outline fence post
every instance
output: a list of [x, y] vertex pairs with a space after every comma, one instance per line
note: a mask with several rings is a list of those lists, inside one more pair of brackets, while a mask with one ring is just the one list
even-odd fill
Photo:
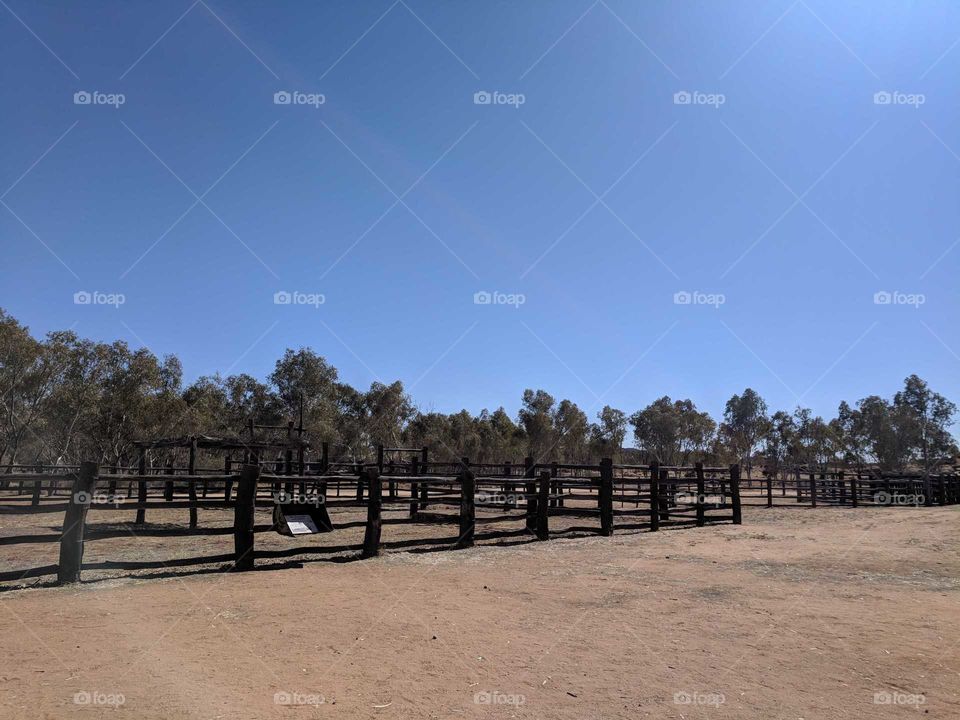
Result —
[[[188, 481], [188, 496], [190, 505], [189, 510], [189, 525], [191, 529], [197, 528], [197, 482], [192, 479]], [[188, 475], [192, 477], [196, 472], [196, 463], [197, 441], [195, 436], [192, 436], [190, 440]]]
[[[40, 503], [41, 490], [42, 482], [40, 478], [37, 478], [33, 483], [31, 503], [32, 506], [38, 506]], [[42, 475], [42, 466], [38, 470]]]
[[702, 528], [705, 524], [705, 487], [704, 466], [702, 462], [695, 463], [696, 479], [696, 525]]
[[660, 520], [669, 521], [669, 503], [670, 499], [669, 492], [670, 485], [667, 481], [669, 480], [669, 472], [666, 468], [661, 468], [660, 473], [658, 490], [660, 495], [659, 499], [660, 515]]
[[[418, 495], [419, 489], [419, 485], [416, 481], [412, 481], [410, 487], [410, 494], [409, 517], [415, 519], [419, 511]], [[416, 455], [411, 457], [411, 475], [415, 477], [419, 474], [419, 459]]]
[[235, 558], [233, 570], [252, 570], [254, 566], [255, 503], [260, 472], [259, 462], [255, 464], [243, 464], [237, 485], [234, 519]]
[[[174, 481], [171, 479], [167, 479], [164, 484], [164, 501], [173, 501], [174, 495]], [[173, 460], [169, 460], [165, 472], [166, 475], [174, 475]]]
[[[425, 482], [420, 484], [420, 508], [425, 509], [428, 507], [429, 485]], [[423, 446], [421, 452], [421, 471], [424, 475], [428, 474], [429, 463], [428, 459], [429, 455], [429, 450], [427, 446]]]
[[232, 456], [228, 454], [224, 461], [224, 472], [227, 477], [224, 484], [224, 498], [225, 502], [229, 503], [231, 499], [233, 483], [233, 480], [229, 478], [232, 472]]
[[[136, 526], [145, 524], [145, 513], [146, 509], [144, 506], [147, 500], [147, 485], [146, 480], [142, 479], [138, 481], [138, 507], [135, 522]], [[146, 475], [146, 448], [141, 450], [138, 462], [138, 473], [143, 479]]]
[[768, 473], [767, 480], [767, 486], [766, 490], [767, 500], [767, 507], [773, 507], [773, 475]]
[[512, 462], [506, 461], [503, 466], [503, 474], [506, 479], [503, 485], [503, 492], [505, 499], [505, 504], [504, 509], [509, 510], [516, 509], [517, 505], [516, 500], [516, 487], [512, 480]]
[[601, 530], [601, 534], [605, 536], [613, 536], [613, 467], [611, 458], [602, 458], [600, 465], [600, 478], [599, 503]]
[[839, 505], [846, 505], [846, 498], [847, 494], [846, 490], [845, 475], [844, 471], [840, 470], [837, 474]]
[[[324, 442], [322, 445], [322, 449], [319, 473], [322, 477], [328, 475], [329, 456], [328, 443]], [[319, 495], [323, 496], [325, 502], [327, 493], [328, 483], [327, 479], [317, 482], [317, 491]]]
[[810, 490], [812, 507], [817, 507], [817, 489], [816, 478], [815, 473], [809, 473], [809, 486]]
[[733, 524], [742, 525], [742, 511], [740, 493], [740, 468], [739, 464], [734, 464], [730, 466], [730, 486], [732, 500], [733, 518]]
[[850, 480], [851, 492], [851, 501], [854, 508], [858, 507], [859, 497], [858, 499], [859, 489], [858, 484], [859, 476], [859, 472], [855, 471], [851, 476]]
[[800, 470], [796, 468], [795, 473], [796, 497], [796, 503], [802, 503], [802, 476]]
[[538, 491], [538, 497], [536, 507], [536, 536], [538, 540], [544, 541], [549, 539], [549, 520], [548, 522], [551, 484], [551, 473], [545, 470], [540, 473], [540, 477]]
[[650, 462], [649, 470], [650, 478], [649, 477], [650, 493], [650, 531], [659, 531], [659, 477], [660, 473], [658, 461]]
[[99, 464], [91, 462], [82, 462], [74, 482], [64, 519], [62, 533], [57, 578], [60, 585], [80, 582], [84, 541], [85, 520], [95, 488], [99, 472]]
[[376, 557], [379, 553], [379, 548], [381, 533], [382, 483], [378, 470], [375, 466], [367, 467], [361, 475], [361, 479], [366, 479], [368, 486], [367, 522], [365, 530], [362, 557], [367, 558]]
[[468, 458], [463, 458], [463, 466], [458, 478], [461, 486], [461, 494], [459, 528], [459, 535], [457, 547], [462, 548], [472, 547], [474, 543], [475, 529], [475, 476], [469, 468], [469, 462]]
[[534, 531], [536, 522], [535, 519], [537, 499], [535, 482], [533, 481], [535, 470], [533, 458], [528, 456], [524, 459], [525, 497], [526, 501], [525, 506], [526, 514], [525, 525], [528, 530]]
[[357, 475], [357, 484], [355, 498], [358, 503], [362, 502], [364, 498], [364, 466], [361, 462], [354, 465], [354, 471]]

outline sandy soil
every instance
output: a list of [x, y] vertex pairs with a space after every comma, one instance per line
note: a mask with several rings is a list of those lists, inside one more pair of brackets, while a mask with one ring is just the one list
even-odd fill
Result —
[[[228, 511], [201, 511], [201, 525], [214, 534], [190, 537], [162, 535], [170, 526], [153, 524], [135, 537], [124, 523], [130, 512], [101, 511], [91, 516], [93, 530], [113, 529], [117, 536], [88, 542], [85, 583], [75, 588], [12, 588], [41, 579], [0, 584], [0, 631], [4, 660], [0, 675], [1, 718], [449, 718], [734, 718], [748, 720], [844, 718], [960, 717], [960, 506], [940, 508], [746, 508], [743, 526], [720, 525], [655, 533], [620, 530], [612, 539], [583, 535], [535, 543], [525, 535], [459, 552], [428, 544], [405, 545], [410, 539], [453, 536], [451, 526], [385, 525], [385, 556], [351, 563], [363, 529], [357, 526], [306, 541], [313, 551], [257, 561], [273, 569], [241, 574], [209, 573], [232, 547]], [[56, 544], [41, 539], [56, 534], [62, 515], [0, 515], [0, 573], [56, 563]], [[280, 552], [296, 543], [272, 533], [260, 533], [257, 547]], [[153, 521], [183, 522], [182, 510], [153, 512]], [[107, 558], [157, 567], [106, 567]], [[182, 559], [214, 558], [192, 566]]]

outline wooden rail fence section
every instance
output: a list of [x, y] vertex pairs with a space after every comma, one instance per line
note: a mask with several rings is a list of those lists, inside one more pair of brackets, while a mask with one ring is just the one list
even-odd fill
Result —
[[[102, 473], [96, 463], [84, 463], [61, 473], [37, 467], [37, 471], [3, 475], [6, 487], [15, 481], [20, 492], [30, 484], [30, 509], [40, 505], [45, 485], [49, 499], [68, 487], [57, 576], [61, 585], [80, 581], [87, 511], [110, 507], [136, 509], [135, 524], [145, 525], [147, 509], [187, 508], [190, 529], [198, 528], [198, 508], [234, 508], [234, 570], [252, 570], [255, 559], [255, 516], [257, 508], [271, 507], [295, 497], [328, 508], [364, 507], [367, 511], [361, 557], [373, 557], [379, 554], [383, 511], [404, 509], [408, 522], [455, 522], [459, 531], [454, 547], [472, 547], [477, 524], [523, 521], [525, 529], [540, 542], [550, 538], [550, 518], [563, 516], [593, 519], [600, 535], [612, 536], [617, 520], [644, 526], [654, 533], [665, 527], [702, 527], [711, 522], [742, 523], [742, 505], [784, 506], [945, 505], [960, 502], [960, 477], [953, 475], [906, 475], [880, 477], [853, 472], [797, 473], [791, 478], [741, 479], [739, 466], [707, 467], [698, 462], [694, 467], [618, 465], [606, 458], [597, 465], [537, 464], [530, 457], [522, 464], [472, 464], [466, 457], [457, 462], [428, 462], [426, 451], [405, 462], [385, 462], [379, 451], [376, 464], [322, 462], [298, 466], [305, 474], [296, 475], [272, 462], [240, 465], [227, 458], [223, 470], [198, 470], [192, 460], [186, 468], [146, 468], [143, 460], [129, 473]], [[151, 498], [150, 487], [161, 486], [163, 500]], [[222, 497], [208, 496], [208, 491], [220, 488]], [[106, 494], [96, 491], [106, 485]]]

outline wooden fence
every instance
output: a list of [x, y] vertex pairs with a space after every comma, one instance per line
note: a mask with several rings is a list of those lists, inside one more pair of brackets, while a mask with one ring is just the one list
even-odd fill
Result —
[[45, 489], [54, 488], [54, 494], [68, 492], [61, 507], [65, 511], [57, 577], [60, 584], [80, 581], [87, 512], [107, 509], [135, 511], [134, 525], [144, 525], [148, 511], [186, 508], [191, 528], [197, 528], [200, 508], [234, 508], [234, 569], [252, 569], [255, 556], [254, 518], [257, 508], [275, 508], [290, 503], [297, 507], [366, 508], [366, 518], [362, 557], [373, 557], [379, 553], [383, 511], [401, 511], [407, 522], [449, 523], [457, 526], [456, 547], [472, 547], [478, 526], [522, 521], [524, 530], [538, 540], [550, 539], [551, 518], [568, 517], [585, 518], [601, 535], [612, 535], [616, 524], [647, 527], [651, 532], [670, 527], [703, 526], [712, 522], [740, 522], [739, 468], [689, 468], [693, 476], [687, 477], [677, 468], [615, 466], [609, 458], [596, 465], [536, 464], [529, 457], [523, 465], [499, 464], [431, 463], [414, 456], [409, 463], [375, 464], [332, 463], [314, 475], [283, 475], [265, 471], [262, 463], [227, 467], [228, 472], [176, 474], [173, 468], [162, 469], [160, 474], [140, 468], [133, 474], [104, 473], [95, 463], [83, 463], [76, 471], [64, 473], [23, 473], [6, 476], [20, 486], [32, 488], [30, 506], [23, 511], [36, 510]]
[[377, 463], [329, 462], [295, 465], [271, 462], [242, 465], [227, 459], [222, 470], [164, 467], [109, 468], [107, 472], [94, 463], [3, 475], [7, 488], [16, 485], [21, 496], [29, 488], [30, 501], [14, 512], [65, 511], [57, 576], [60, 583], [79, 582], [87, 512], [110, 508], [135, 511], [134, 526], [144, 526], [148, 511], [187, 509], [190, 528], [197, 528], [199, 508], [234, 508], [234, 540], [233, 569], [252, 569], [256, 558], [254, 520], [257, 508], [320, 506], [326, 510], [364, 508], [366, 515], [362, 557], [378, 555], [384, 511], [400, 511], [404, 522], [454, 524], [458, 529], [456, 547], [472, 546], [478, 526], [522, 521], [524, 530], [540, 541], [550, 538], [551, 518], [582, 518], [601, 535], [612, 535], [616, 527], [639, 527], [654, 531], [671, 527], [701, 527], [713, 522], [741, 523], [742, 506], [851, 506], [945, 505], [960, 502], [960, 477], [953, 475], [914, 475], [882, 476], [855, 472], [795, 473], [790, 478], [741, 479], [738, 467], [616, 465], [608, 458], [595, 465], [549, 463], [538, 464], [528, 457], [523, 464], [472, 464], [465, 458], [458, 462], [429, 462], [425, 453], [385, 463], [380, 452]]

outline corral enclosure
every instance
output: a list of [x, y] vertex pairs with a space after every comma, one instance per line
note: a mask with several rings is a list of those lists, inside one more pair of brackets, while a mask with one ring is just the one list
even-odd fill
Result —
[[[272, 566], [291, 558], [331, 555], [343, 560], [375, 557], [383, 549], [430, 550], [471, 547], [475, 542], [511, 544], [563, 536], [700, 527], [719, 522], [741, 524], [744, 505], [772, 507], [875, 506], [894, 512], [901, 506], [951, 505], [960, 501], [960, 478], [952, 474], [890, 474], [850, 471], [794, 473], [792, 477], [741, 478], [741, 467], [622, 465], [605, 458], [597, 465], [525, 462], [492, 464], [430, 460], [430, 448], [378, 448], [375, 462], [331, 461], [326, 443], [317, 462], [306, 462], [306, 443], [290, 433], [285, 441], [191, 437], [143, 442], [138, 467], [102, 469], [92, 462], [77, 466], [19, 468], [3, 477], [3, 513], [16, 521], [0, 542], [10, 550], [10, 565], [0, 570], [0, 580], [9, 586], [78, 582], [85, 567], [91, 577], [114, 577], [129, 573], [175, 574], [186, 569], [250, 570], [260, 561]], [[188, 448], [188, 465], [148, 468], [146, 458], [150, 449]], [[247, 463], [234, 462], [228, 453], [222, 469], [197, 467], [199, 449], [234, 450], [243, 448]], [[133, 537], [151, 542], [149, 559], [113, 549], [117, 540]], [[184, 556], [191, 537], [204, 537], [210, 553]], [[350, 528], [363, 528], [362, 543], [338, 542]], [[282, 447], [281, 460], [260, 461], [260, 454]]]

